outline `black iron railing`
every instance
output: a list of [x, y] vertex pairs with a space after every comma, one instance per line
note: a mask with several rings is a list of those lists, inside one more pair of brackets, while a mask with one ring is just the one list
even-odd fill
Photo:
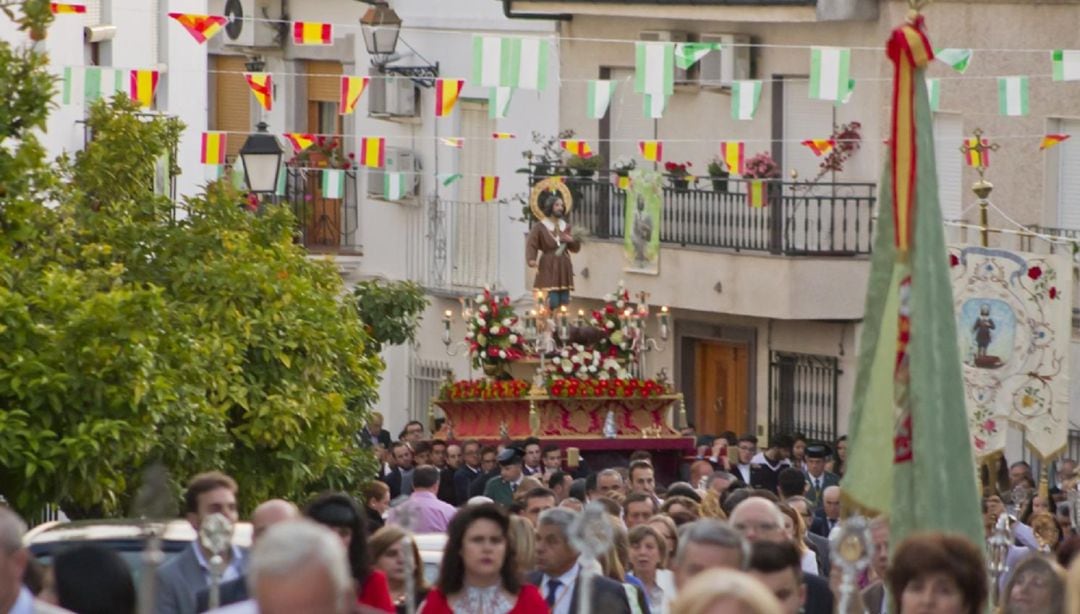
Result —
[[836, 441], [837, 433], [838, 405], [838, 383], [841, 372], [838, 365], [838, 359], [834, 357], [784, 352], [772, 352], [769, 381], [770, 392], [769, 403], [769, 421], [770, 433], [803, 433], [808, 439], [830, 442]]
[[344, 254], [357, 253], [358, 205], [356, 172], [346, 171], [343, 198], [325, 198], [322, 193], [321, 170], [286, 168], [286, 199], [291, 205], [298, 224], [297, 232], [298, 242], [312, 252]]
[[[869, 254], [871, 249], [876, 185], [868, 183], [819, 184], [810, 186], [804, 183], [770, 182], [766, 184], [765, 207], [751, 208], [747, 193], [749, 182], [741, 179], [729, 179], [715, 186], [713, 190], [693, 188], [683, 189], [665, 187], [660, 239], [662, 244], [722, 248], [798, 256], [851, 256]], [[596, 238], [620, 238], [624, 236], [627, 192], [609, 182], [570, 177], [565, 180], [575, 196], [574, 224], [585, 226]]]

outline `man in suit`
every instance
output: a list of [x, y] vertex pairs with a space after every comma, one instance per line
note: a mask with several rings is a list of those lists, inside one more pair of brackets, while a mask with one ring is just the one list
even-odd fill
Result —
[[65, 610], [49, 605], [34, 598], [30, 590], [23, 585], [23, 576], [32, 556], [27, 548], [23, 546], [22, 540], [27, 528], [23, 520], [17, 514], [0, 504], [0, 613], [56, 614], [69, 613]]
[[498, 478], [493, 478], [487, 482], [483, 495], [508, 508], [514, 503], [514, 495], [524, 476], [522, 471], [523, 457], [522, 451], [515, 447], [507, 447], [497, 457], [497, 461], [500, 468], [500, 474]]
[[[155, 599], [155, 614], [195, 614], [197, 605], [196, 597], [199, 591], [209, 586], [211, 575], [210, 567], [208, 562], [213, 555], [201, 545], [198, 538], [179, 555], [162, 565], [156, 572], [157, 588]], [[214, 514], [220, 514], [234, 524], [238, 521], [236, 497], [237, 485], [231, 477], [216, 471], [197, 475], [191, 479], [184, 496], [184, 506], [187, 519], [197, 533], [207, 518]], [[224, 583], [242, 577], [246, 570], [246, 552], [234, 545], [224, 553], [225, 568], [219, 580]]]
[[472, 481], [481, 474], [480, 459], [480, 444], [474, 440], [467, 440], [461, 444], [462, 454], [462, 463], [454, 473], [452, 482], [456, 499], [456, 505], [463, 505], [469, 500], [469, 487]]
[[805, 495], [810, 502], [815, 512], [823, 511], [824, 503], [824, 492], [827, 487], [839, 485], [839, 478], [836, 474], [826, 471], [826, 461], [832, 455], [829, 447], [823, 444], [807, 445], [806, 452], [806, 461], [807, 469], [806, 474], [809, 485]]
[[523, 474], [526, 476], [541, 476], [544, 471], [541, 456], [542, 448], [541, 441], [535, 437], [528, 437], [523, 444]]
[[500, 468], [497, 461], [498, 452], [496, 448], [492, 446], [483, 446], [480, 451], [480, 463], [481, 471], [479, 475], [474, 478], [470, 485], [469, 497], [482, 496], [489, 481], [500, 476]]
[[364, 428], [358, 433], [357, 437], [362, 447], [371, 447], [380, 444], [385, 448], [389, 448], [391, 441], [390, 433], [383, 428], [384, 418], [380, 412], [372, 412], [368, 421]]
[[823, 507], [821, 511], [817, 513], [811, 526], [811, 532], [815, 533], [823, 537], [828, 538], [833, 528], [835, 528], [839, 522], [840, 516], [840, 500], [841, 498], [840, 487], [834, 485], [824, 489], [822, 497], [823, 503]]
[[[730, 517], [731, 526], [743, 535], [748, 542], [754, 544], [759, 541], [783, 543], [788, 543], [784, 528], [784, 515], [774, 503], [762, 497], [750, 496], [736, 505]], [[820, 576], [803, 573], [802, 582], [806, 592], [805, 605], [803, 611], [807, 614], [832, 614], [834, 603], [833, 595], [826, 580]]]
[[[253, 534], [252, 540], [254, 546], [270, 526], [282, 522], [296, 519], [300, 517], [300, 512], [295, 504], [281, 499], [272, 499], [262, 503], [253, 510], [252, 519]], [[249, 598], [246, 573], [245, 576], [220, 584], [219, 597], [219, 605], [223, 606], [244, 601]], [[201, 613], [209, 610], [209, 586], [199, 592], [197, 596], [197, 611]]]
[[[539, 517], [536, 541], [536, 561], [538, 570], [527, 574], [527, 581], [539, 587], [552, 614], [571, 614], [577, 611], [581, 588], [579, 554], [569, 542], [569, 529], [578, 517], [578, 513], [565, 508], [555, 508], [544, 511]], [[607, 614], [630, 614], [631, 610], [625, 589], [620, 583], [598, 574], [593, 576], [589, 589], [588, 598], [593, 610]]]
[[390, 488], [391, 500], [401, 495], [409, 495], [412, 491], [412, 474], [414, 469], [412, 449], [409, 444], [403, 441], [398, 441], [391, 444], [390, 453], [394, 459], [395, 467], [386, 475], [381, 478]]

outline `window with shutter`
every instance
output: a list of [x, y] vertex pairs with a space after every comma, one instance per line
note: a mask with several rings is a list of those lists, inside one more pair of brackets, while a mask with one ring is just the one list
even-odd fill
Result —
[[214, 95], [213, 112], [209, 126], [209, 130], [228, 132], [227, 155], [232, 159], [238, 154], [248, 133], [252, 130], [251, 113], [252, 96], [243, 75], [245, 58], [236, 56], [210, 56], [209, 63]]
[[[1056, 146], [1059, 163], [1056, 168], [1058, 191], [1057, 209], [1058, 213], [1058, 225], [1063, 228], [1074, 229], [1080, 229], [1080, 143], [1075, 139], [1069, 139]], [[1080, 120], [1068, 119], [1062, 119], [1060, 123], [1059, 133], [1072, 134], [1080, 134]]]
[[471, 287], [482, 287], [495, 281], [498, 273], [497, 260], [499, 239], [498, 234], [498, 222], [499, 204], [492, 202], [480, 203], [480, 190], [481, 176], [494, 175], [496, 167], [496, 142], [491, 136], [496, 128], [495, 121], [489, 118], [486, 103], [464, 101], [457, 103], [461, 121], [461, 135], [468, 145], [460, 153], [462, 177], [459, 192], [461, 201], [450, 203], [450, 209], [453, 221], [453, 267], [451, 278], [453, 285]]
[[962, 175], [964, 161], [960, 149], [964, 141], [962, 116], [958, 114], [936, 113], [934, 119], [935, 156], [937, 165], [939, 198], [943, 219], [951, 221], [960, 220], [962, 211], [964, 190]]

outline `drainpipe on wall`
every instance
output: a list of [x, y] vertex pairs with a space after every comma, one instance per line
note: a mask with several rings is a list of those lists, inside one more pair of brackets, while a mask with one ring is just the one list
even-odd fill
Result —
[[564, 13], [560, 14], [528, 13], [514, 13], [512, 7], [513, 0], [502, 0], [504, 16], [510, 19], [545, 20], [570, 21], [573, 19], [573, 15]]

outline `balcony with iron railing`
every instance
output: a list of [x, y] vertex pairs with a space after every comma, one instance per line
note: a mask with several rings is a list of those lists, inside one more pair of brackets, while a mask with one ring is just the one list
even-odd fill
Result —
[[360, 256], [361, 252], [358, 242], [358, 191], [356, 171], [347, 171], [342, 198], [328, 198], [323, 195], [321, 183], [321, 170], [286, 167], [284, 201], [291, 205], [297, 224], [296, 241], [313, 254], [328, 254], [342, 256]]

